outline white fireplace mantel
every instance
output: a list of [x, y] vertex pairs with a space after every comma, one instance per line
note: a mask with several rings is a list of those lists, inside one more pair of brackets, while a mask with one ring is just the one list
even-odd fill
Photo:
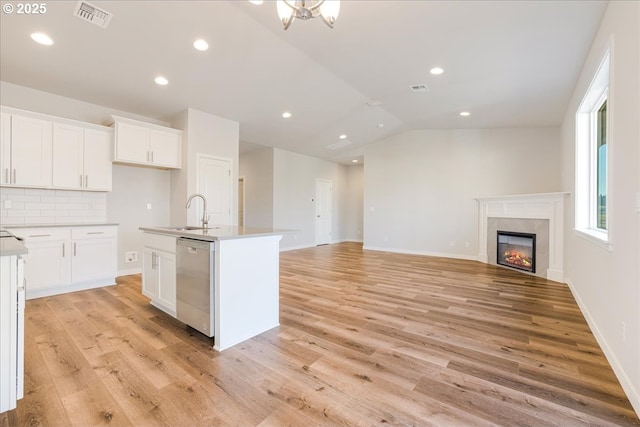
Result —
[[479, 239], [478, 246], [479, 250], [478, 261], [488, 263], [487, 244], [487, 218], [510, 218], [533, 219], [544, 219], [549, 220], [549, 267], [546, 273], [547, 279], [564, 283], [563, 260], [564, 206], [565, 197], [570, 193], [560, 192], [548, 193], [502, 196], [475, 198], [478, 202], [478, 223]]

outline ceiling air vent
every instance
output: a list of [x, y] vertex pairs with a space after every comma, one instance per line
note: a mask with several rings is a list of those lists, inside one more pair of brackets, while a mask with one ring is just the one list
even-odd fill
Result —
[[327, 149], [333, 150], [337, 150], [345, 147], [351, 144], [352, 144], [352, 142], [348, 140], [345, 139], [338, 142], [326, 146]]
[[74, 16], [98, 26], [99, 26], [103, 29], [107, 27], [113, 15], [111, 13], [101, 9], [85, 1], [81, 0], [77, 2], [74, 12]]
[[422, 84], [417, 84], [419, 85], [411, 85], [410, 88], [414, 93], [425, 93], [430, 91], [430, 90], [426, 85]]

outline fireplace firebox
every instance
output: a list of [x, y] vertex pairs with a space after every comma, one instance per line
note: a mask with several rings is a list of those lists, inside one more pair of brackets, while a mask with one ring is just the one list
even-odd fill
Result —
[[497, 230], [497, 264], [529, 272], [535, 273], [536, 234], [503, 231]]

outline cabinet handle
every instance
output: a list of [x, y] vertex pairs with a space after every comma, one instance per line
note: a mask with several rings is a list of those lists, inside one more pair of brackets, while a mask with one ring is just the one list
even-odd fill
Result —
[[73, 256], [76, 256], [77, 250], [76, 252], [77, 247], [77, 243], [75, 241], [73, 244]]
[[13, 184], [16, 184], [16, 170], [14, 167], [13, 172]]
[[153, 164], [154, 160], [154, 153], [155, 152], [151, 151], [151, 161]]
[[87, 232], [87, 234], [91, 234], [93, 235], [100, 234], [104, 234], [104, 232], [100, 232], [102, 231], [98, 232]]
[[85, 175], [85, 188], [88, 188], [88, 175]]
[[64, 259], [65, 255], [65, 243], [62, 243], [62, 256]]
[[39, 234], [37, 235], [30, 235], [27, 237], [33, 237], [31, 238], [40, 237], [49, 237], [52, 235], [48, 234]]

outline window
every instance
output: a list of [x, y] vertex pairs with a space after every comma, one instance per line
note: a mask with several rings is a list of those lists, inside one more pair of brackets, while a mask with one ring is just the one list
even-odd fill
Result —
[[599, 243], [609, 244], [609, 222], [611, 217], [607, 183], [610, 170], [610, 143], [608, 131], [610, 127], [609, 106], [609, 71], [610, 55], [607, 51], [580, 105], [576, 114], [576, 192], [575, 196], [576, 230], [587, 237]]

